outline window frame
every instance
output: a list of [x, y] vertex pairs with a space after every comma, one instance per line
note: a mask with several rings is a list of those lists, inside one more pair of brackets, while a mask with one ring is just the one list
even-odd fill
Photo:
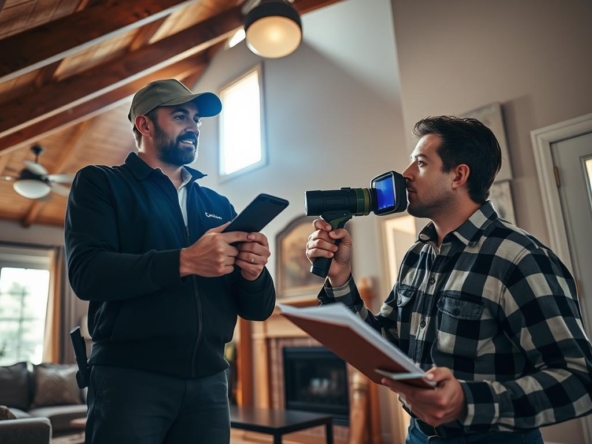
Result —
[[[48, 291], [48, 299], [51, 289], [51, 285], [52, 279], [51, 272], [51, 249], [40, 247], [5, 245], [0, 242], [0, 271], [4, 268], [14, 268], [27, 269], [44, 270], [49, 272]], [[24, 320], [29, 320], [32, 318], [26, 317], [20, 317], [19, 324]], [[47, 303], [46, 306], [44, 323], [47, 323]], [[19, 342], [23, 339], [19, 337]], [[0, 343], [0, 347], [2, 347], [3, 343]], [[19, 356], [18, 360], [22, 360]]]
[[263, 63], [258, 64], [242, 73], [231, 81], [225, 84], [219, 89], [218, 94], [222, 101], [224, 110], [223, 93], [224, 91], [242, 80], [256, 71], [257, 73], [259, 87], [260, 135], [260, 147], [261, 159], [257, 162], [247, 166], [228, 174], [223, 173], [222, 168], [224, 164], [224, 120], [224, 116], [221, 115], [219, 121], [219, 135], [218, 174], [220, 182], [225, 182], [264, 167], [268, 165], [268, 153], [267, 144], [264, 93], [264, 84]]

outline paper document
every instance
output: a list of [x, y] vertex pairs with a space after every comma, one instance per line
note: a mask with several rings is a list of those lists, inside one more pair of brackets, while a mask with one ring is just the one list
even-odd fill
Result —
[[378, 384], [385, 374], [392, 379], [405, 379], [406, 383], [422, 387], [431, 387], [435, 386], [434, 382], [423, 379], [425, 372], [419, 367], [399, 349], [341, 303], [336, 303], [315, 307], [297, 308], [282, 304], [278, 304], [281, 314], [329, 349]]

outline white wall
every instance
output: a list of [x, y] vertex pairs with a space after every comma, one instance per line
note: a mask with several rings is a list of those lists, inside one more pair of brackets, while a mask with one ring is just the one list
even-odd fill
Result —
[[512, 167], [514, 174], [513, 190], [518, 224], [546, 243], [548, 238], [529, 131], [592, 112], [592, 25], [592, 3], [588, 0], [514, 0], [472, 2], [463, 0], [435, 1], [392, 0], [394, 24], [400, 68], [402, 104], [405, 128], [410, 128], [418, 120], [428, 115], [459, 114], [496, 101], [502, 102]]
[[[303, 16], [304, 42], [296, 52], [281, 60], [264, 60], [263, 64], [267, 144], [270, 162], [266, 167], [220, 184], [218, 178], [217, 119], [206, 119], [201, 129], [199, 158], [194, 166], [209, 175], [202, 183], [228, 196], [239, 211], [261, 191], [290, 200], [290, 206], [264, 230], [270, 241], [272, 254], [275, 250], [275, 236], [295, 217], [304, 215], [304, 191], [318, 189], [337, 189], [345, 186], [368, 187], [372, 178], [388, 170], [402, 170], [408, 162], [398, 88], [398, 72], [389, 0], [348, 0]], [[377, 284], [381, 282], [381, 253], [378, 249], [375, 216], [353, 218], [348, 224], [355, 239], [354, 272], [356, 276], [371, 276]], [[219, 53], [194, 89], [198, 91], [216, 91], [243, 72], [262, 61], [243, 45]], [[385, 407], [381, 411], [385, 442], [390, 442], [390, 425], [392, 419], [383, 393], [381, 401]], [[380, 287], [376, 303], [381, 302], [389, 290]], [[275, 265], [273, 255], [270, 259], [269, 269], [274, 275]]]
[[27, 244], [37, 244], [47, 246], [63, 245], [64, 239], [63, 228], [43, 225], [34, 225], [30, 228], [23, 228], [17, 221], [12, 221], [0, 220], [0, 242], [7, 242]]
[[[392, 0], [394, 24], [400, 70], [402, 104], [405, 128], [409, 128], [418, 120], [428, 115], [459, 114], [496, 101], [501, 102], [504, 110], [507, 136], [514, 176], [513, 191], [518, 225], [548, 244], [548, 236], [529, 131], [592, 112], [592, 3], [588, 0], [537, 0], [469, 1], [461, 0], [435, 1]], [[580, 420], [542, 429], [547, 441], [578, 444], [584, 442]]]
[[[336, 189], [344, 186], [367, 187], [374, 176], [391, 169], [401, 169], [407, 162], [401, 115], [395, 99], [380, 95], [360, 79], [361, 74], [346, 71], [344, 62], [338, 64], [314, 48], [323, 47], [326, 52], [328, 43], [321, 40], [327, 35], [327, 22], [336, 27], [330, 39], [336, 46], [339, 40], [334, 33], [352, 33], [347, 24], [341, 26], [340, 15], [350, 16], [357, 11], [365, 11], [365, 0], [352, 0], [334, 5], [304, 16], [305, 41], [295, 53], [284, 59], [263, 61], [267, 145], [270, 161], [266, 167], [220, 184], [218, 178], [217, 119], [209, 119], [202, 127], [199, 156], [195, 166], [210, 176], [201, 182], [230, 197], [239, 211], [261, 191], [284, 197], [290, 201], [290, 207], [268, 226], [265, 232], [273, 244], [275, 234], [286, 226], [294, 217], [304, 215], [304, 191], [314, 189]], [[251, 53], [244, 44], [218, 54], [195, 88], [199, 91], [211, 90], [216, 91], [243, 72], [261, 62], [260, 58]], [[373, 217], [355, 219], [351, 223], [356, 236], [359, 260], [355, 261], [356, 275], [377, 275], [379, 267], [376, 249]], [[368, 53], [365, 45], [350, 49], [349, 58], [364, 57], [368, 65], [381, 72], [389, 71], [396, 77], [394, 41], [390, 41], [391, 49], [380, 54]], [[356, 31], [380, 42], [383, 32], [392, 34], [392, 22], [383, 20], [385, 30], [368, 22], [361, 23]], [[391, 15], [388, 0], [374, 0], [372, 12], [382, 17]], [[269, 269], [275, 270], [273, 262]]]

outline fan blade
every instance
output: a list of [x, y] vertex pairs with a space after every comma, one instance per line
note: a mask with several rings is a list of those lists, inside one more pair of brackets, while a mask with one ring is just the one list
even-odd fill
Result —
[[70, 188], [54, 183], [49, 183], [51, 190], [57, 194], [64, 196], [68, 196], [69, 192], [70, 192]]
[[48, 173], [46, 169], [44, 167], [37, 163], [26, 160], [24, 162], [27, 169], [31, 172], [37, 175], [42, 176], [47, 175]]
[[75, 176], [74, 174], [52, 174], [48, 176], [47, 175], [47, 179], [52, 182], [61, 183], [71, 183], [73, 180]]
[[40, 198], [34, 199], [34, 200], [43, 202], [47, 202], [47, 201], [51, 200], [52, 196], [51, 193], [48, 194]]

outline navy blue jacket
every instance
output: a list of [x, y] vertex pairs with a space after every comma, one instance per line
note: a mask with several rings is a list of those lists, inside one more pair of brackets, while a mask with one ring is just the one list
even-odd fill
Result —
[[275, 304], [274, 284], [266, 268], [255, 282], [243, 279], [237, 266], [232, 274], [210, 279], [194, 275], [181, 278], [179, 272], [180, 250], [193, 244], [207, 231], [234, 218], [237, 214], [228, 199], [210, 189], [198, 185], [196, 181], [204, 175], [187, 167], [194, 180], [188, 185], [187, 206], [189, 227], [186, 231], [175, 186], [160, 169], [153, 169], [132, 152], [122, 166], [90, 166], [80, 170], [74, 181], [69, 198], [66, 220], [65, 235], [69, 279], [75, 293], [80, 299], [89, 301], [89, 328], [93, 341], [90, 364], [137, 368], [188, 378], [208, 376], [228, 368], [223, 352], [225, 345], [232, 337], [238, 315], [249, 320], [263, 320], [269, 317]]

